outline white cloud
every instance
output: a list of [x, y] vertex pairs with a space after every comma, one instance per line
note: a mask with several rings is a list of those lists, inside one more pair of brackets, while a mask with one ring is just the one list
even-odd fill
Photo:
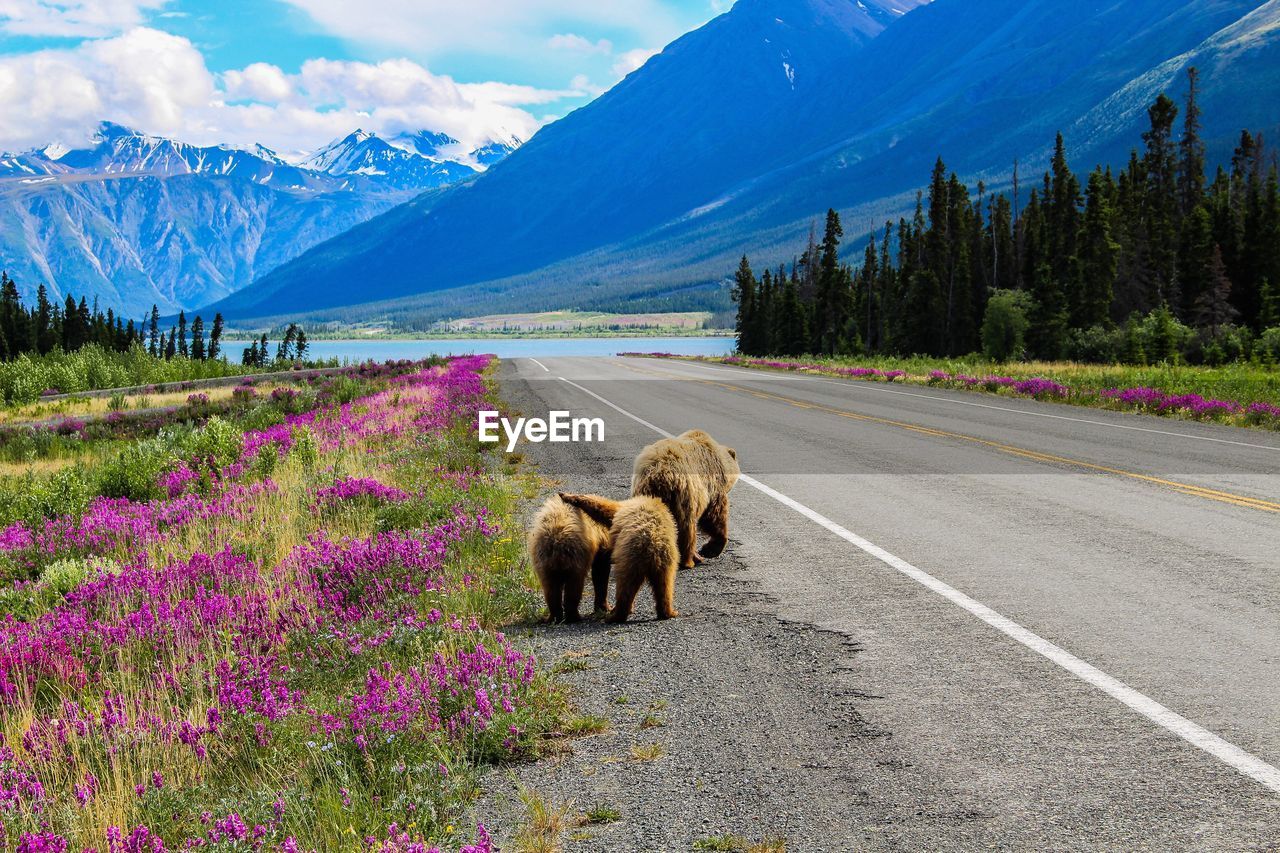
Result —
[[661, 51], [646, 49], [635, 49], [619, 55], [613, 66], [614, 73], [620, 78], [624, 77], [640, 68], [651, 58]]
[[229, 98], [235, 100], [242, 99], [267, 103], [282, 101], [292, 96], [294, 92], [292, 84], [285, 74], [278, 67], [260, 62], [251, 64], [242, 70], [226, 72], [223, 76], [224, 85]]
[[613, 44], [607, 39], [601, 39], [595, 42], [576, 34], [570, 33], [566, 34], [558, 34], [548, 39], [547, 45], [552, 49], [587, 54], [599, 54], [608, 55], [613, 53]]
[[467, 51], [501, 55], [518, 49], [533, 55], [546, 45], [544, 33], [555, 24], [572, 23], [590, 29], [601, 26], [632, 31], [650, 43], [667, 40], [683, 30], [668, 4], [660, 0], [507, 0], [381, 0], [374, 15], [362, 4], [344, 0], [284, 0], [309, 14], [317, 23], [335, 35], [363, 43], [392, 46], [412, 52]]
[[23, 117], [0, 128], [0, 150], [22, 150], [54, 141], [81, 144], [100, 120], [110, 120], [142, 130], [201, 144], [228, 143], [244, 145], [259, 142], [287, 153], [310, 150], [357, 127], [384, 132], [425, 129], [442, 131], [475, 146], [495, 136], [516, 135], [528, 139], [541, 123], [523, 107], [548, 104], [580, 92], [547, 90], [495, 82], [461, 84], [405, 58], [372, 63], [316, 59], [305, 62], [297, 74], [286, 74], [276, 66], [260, 63], [219, 75], [210, 72], [197, 48], [187, 39], [146, 28], [137, 28], [116, 37], [85, 42], [74, 48], [0, 57], [0, 114]]
[[167, 5], [170, 0], [0, 0], [0, 31], [11, 35], [73, 37], [98, 37], [117, 34], [142, 23], [147, 13], [156, 11]]

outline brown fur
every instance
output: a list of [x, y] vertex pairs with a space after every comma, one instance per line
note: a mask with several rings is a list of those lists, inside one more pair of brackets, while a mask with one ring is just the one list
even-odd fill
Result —
[[[690, 568], [704, 559], [718, 557], [723, 551], [728, 540], [729, 494], [741, 474], [736, 452], [718, 443], [702, 430], [691, 430], [676, 438], [661, 440], [644, 449], [636, 460], [633, 471], [632, 495], [657, 497], [668, 506], [676, 522], [681, 568]], [[699, 529], [709, 537], [700, 554], [695, 551]]]
[[551, 621], [580, 622], [579, 610], [588, 573], [592, 576], [596, 612], [608, 611], [607, 596], [609, 582], [611, 538], [608, 523], [602, 523], [578, 508], [568, 505], [557, 495], [546, 501], [534, 520], [528, 538], [528, 547], [532, 562], [544, 592]]
[[635, 598], [647, 581], [652, 589], [658, 620], [679, 616], [674, 605], [675, 582], [679, 555], [675, 522], [667, 506], [659, 499], [646, 496], [636, 497], [620, 502], [597, 496], [561, 494], [561, 498], [567, 503], [579, 508], [599, 523], [609, 523], [613, 544], [612, 555], [616, 589], [613, 611], [609, 618], [609, 622], [625, 622], [632, 612]]

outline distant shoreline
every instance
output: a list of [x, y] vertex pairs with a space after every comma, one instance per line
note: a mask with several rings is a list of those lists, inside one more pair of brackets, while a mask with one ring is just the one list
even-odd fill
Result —
[[[307, 341], [374, 342], [452, 341], [459, 340], [527, 340], [594, 339], [665, 338], [722, 338], [736, 336], [733, 330], [698, 329], [624, 330], [560, 331], [518, 331], [506, 332], [484, 331], [462, 332], [370, 334], [332, 333], [307, 331]], [[231, 331], [225, 345], [248, 345], [255, 339], [246, 332]]]

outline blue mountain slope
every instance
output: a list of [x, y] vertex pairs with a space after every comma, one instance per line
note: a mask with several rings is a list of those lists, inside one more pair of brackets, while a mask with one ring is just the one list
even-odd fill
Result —
[[[1186, 66], [1201, 65], [1208, 134], [1220, 156], [1243, 125], [1266, 130], [1280, 124], [1279, 0], [1135, 0], [1065, 3], [1055, 0], [940, 0], [902, 16], [882, 7], [872, 16], [846, 0], [741, 0], [733, 11], [683, 39], [596, 103], [546, 129], [521, 151], [472, 185], [449, 193], [429, 214], [403, 208], [322, 246], [265, 278], [221, 306], [240, 316], [295, 313], [377, 299], [396, 299], [390, 306], [458, 314], [475, 310], [615, 304], [627, 295], [718, 284], [740, 251], [765, 249], [765, 260], [788, 258], [812, 220], [832, 204], [848, 212], [853, 233], [901, 212], [939, 154], [970, 180], [1007, 181], [1014, 158], [1022, 158], [1026, 182], [1036, 181], [1056, 131], [1063, 130], [1079, 164], [1122, 159], [1138, 140], [1146, 104], [1163, 88], [1179, 94]], [[340, 282], [361, 280], [358, 297]]]
[[308, 249], [424, 192], [471, 178], [519, 146], [518, 140], [499, 141], [469, 155], [455, 139], [427, 131], [396, 136], [390, 141], [359, 131], [328, 145], [302, 165], [290, 164], [265, 147], [198, 146], [141, 133], [104, 121], [88, 146], [74, 149], [56, 145], [19, 154], [0, 155], [0, 265], [18, 281], [28, 300], [42, 282], [58, 300], [68, 293], [94, 298], [130, 316], [140, 316], [155, 303], [167, 312], [204, 305], [227, 296]]
[[[363, 291], [374, 299], [508, 275], [614, 242], [680, 215], [733, 184], [788, 160], [801, 130], [788, 127], [786, 117], [809, 99], [818, 98], [840, 65], [883, 31], [885, 23], [923, 0], [740, 0], [732, 12], [681, 38], [601, 98], [547, 128], [483, 178], [442, 200], [427, 218], [399, 217], [393, 242], [366, 255], [355, 248], [372, 242], [364, 231], [306, 258], [277, 278], [269, 276], [226, 306], [239, 312], [299, 306], [291, 291], [300, 276], [320, 286], [308, 288], [308, 305], [340, 304], [351, 297], [349, 288], [324, 284], [360, 277]], [[387, 230], [390, 219], [373, 227]]]

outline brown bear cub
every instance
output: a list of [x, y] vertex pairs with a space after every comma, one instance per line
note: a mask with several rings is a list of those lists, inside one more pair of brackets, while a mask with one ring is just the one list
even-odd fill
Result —
[[609, 524], [613, 540], [612, 559], [616, 585], [614, 607], [608, 621], [616, 623], [625, 622], [631, 614], [636, 596], [647, 580], [652, 589], [658, 619], [663, 620], [678, 616], [674, 603], [675, 584], [679, 555], [675, 522], [665, 503], [655, 498], [643, 496], [620, 502], [597, 496], [561, 494], [564, 501], [585, 511], [599, 522]]
[[528, 538], [528, 547], [533, 565], [543, 589], [552, 622], [577, 622], [581, 619], [579, 612], [587, 575], [591, 574], [595, 596], [595, 609], [600, 612], [607, 611], [607, 595], [609, 582], [611, 538], [608, 523], [600, 521], [578, 508], [567, 504], [558, 496], [552, 496], [543, 505], [534, 520]]
[[[717, 557], [723, 552], [728, 539], [729, 495], [740, 475], [736, 451], [718, 443], [702, 430], [691, 430], [676, 438], [661, 440], [644, 449], [638, 457], [633, 468], [632, 495], [657, 497], [670, 509], [676, 523], [681, 568], [690, 568], [706, 559]], [[699, 529], [709, 537], [699, 554], [695, 551]]]

